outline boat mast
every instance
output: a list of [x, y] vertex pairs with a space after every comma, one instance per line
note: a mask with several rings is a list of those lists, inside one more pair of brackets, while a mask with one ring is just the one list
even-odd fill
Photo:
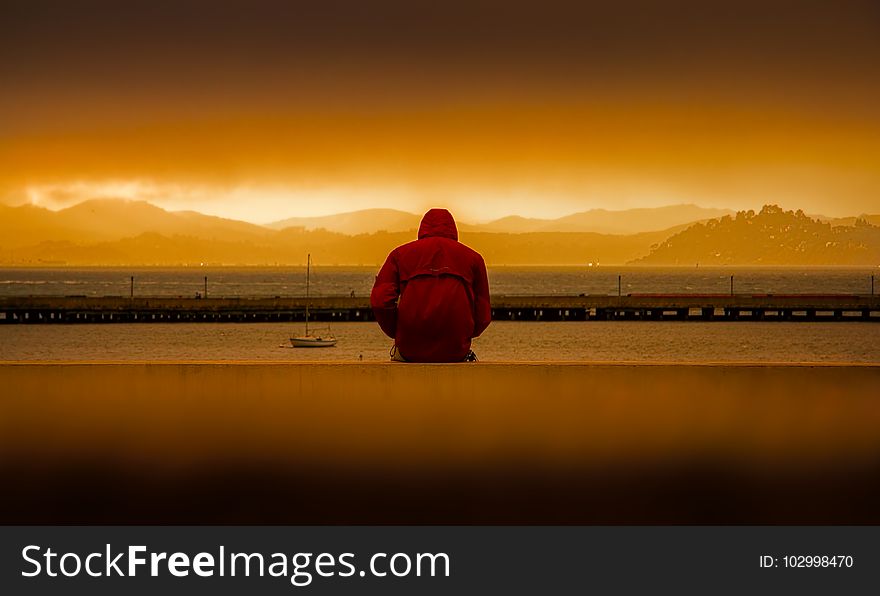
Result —
[[309, 293], [310, 279], [310, 252], [307, 256], [307, 275], [306, 298], [305, 323], [305, 335], [308, 336], [308, 330], [309, 308], [310, 297]]

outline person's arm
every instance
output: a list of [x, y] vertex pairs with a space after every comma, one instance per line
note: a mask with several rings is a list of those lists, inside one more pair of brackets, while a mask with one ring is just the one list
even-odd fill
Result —
[[391, 252], [386, 260], [377, 276], [371, 292], [371, 306], [376, 320], [385, 334], [394, 339], [396, 335], [397, 311], [397, 305], [400, 292], [399, 273], [395, 253]]
[[477, 264], [474, 279], [474, 317], [475, 325], [473, 337], [477, 337], [487, 328], [491, 321], [491, 310], [488, 279], [486, 267], [483, 258], [480, 256]]

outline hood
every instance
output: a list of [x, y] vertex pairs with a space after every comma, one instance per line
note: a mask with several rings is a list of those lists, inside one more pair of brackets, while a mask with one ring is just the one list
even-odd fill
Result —
[[458, 241], [458, 234], [455, 222], [449, 211], [445, 209], [430, 209], [424, 216], [421, 222], [418, 233], [418, 238], [421, 239], [427, 237], [443, 237]]

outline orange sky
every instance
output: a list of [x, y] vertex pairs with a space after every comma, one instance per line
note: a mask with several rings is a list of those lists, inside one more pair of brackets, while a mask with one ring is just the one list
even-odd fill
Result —
[[880, 10], [874, 2], [747, 2], [725, 8], [694, 2], [637, 2], [618, 10], [553, 2], [521, 8], [512, 3], [480, 2], [429, 8], [401, 2], [360, 3], [332, 1], [315, 5], [295, 2], [217, 3], [27, 3], [12, 10], [0, 45], [0, 201], [13, 204], [29, 201], [53, 207], [97, 196], [145, 198], [168, 208], [188, 208], [261, 222], [296, 215], [316, 215], [367, 207], [391, 207], [414, 211], [442, 203], [464, 218], [482, 220], [509, 214], [555, 216], [595, 207], [620, 208], [687, 202], [744, 209], [770, 202], [832, 216], [880, 211], [880, 83], [875, 71], [880, 52]]

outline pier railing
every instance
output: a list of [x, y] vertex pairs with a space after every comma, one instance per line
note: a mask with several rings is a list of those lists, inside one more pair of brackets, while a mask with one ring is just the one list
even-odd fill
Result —
[[[493, 320], [522, 321], [655, 321], [668, 320], [691, 321], [849, 321], [880, 322], [880, 296], [849, 294], [631, 294], [620, 296], [596, 295], [562, 296], [492, 296]], [[305, 297], [231, 298], [27, 296], [0, 298], [0, 324], [184, 322], [267, 322], [304, 320], [306, 301]], [[372, 321], [373, 316], [368, 297], [313, 297], [310, 302], [310, 319], [322, 321]]]

